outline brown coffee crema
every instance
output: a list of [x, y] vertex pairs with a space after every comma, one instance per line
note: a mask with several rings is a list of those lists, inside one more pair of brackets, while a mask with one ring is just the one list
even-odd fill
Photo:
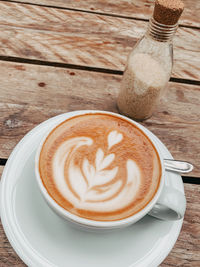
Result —
[[48, 135], [41, 149], [39, 161], [39, 171], [43, 183], [50, 196], [62, 207], [71, 213], [84, 218], [101, 221], [112, 221], [124, 219], [140, 211], [152, 200], [158, 189], [161, 178], [161, 165], [159, 157], [156, 150], [150, 140], [141, 130], [131, 123], [121, 118], [106, 114], [97, 113], [80, 115], [68, 119], [59, 125]]

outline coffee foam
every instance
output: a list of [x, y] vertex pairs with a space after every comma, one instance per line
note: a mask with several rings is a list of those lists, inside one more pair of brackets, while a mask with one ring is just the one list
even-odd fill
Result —
[[43, 182], [48, 192], [54, 199], [60, 205], [74, 214], [91, 219], [98, 220], [112, 220], [121, 219], [133, 214], [142, 208], [151, 200], [157, 189], [160, 179], [160, 166], [158, 156], [151, 143], [145, 135], [137, 128], [124, 120], [108, 115], [96, 114], [98, 115], [90, 115], [78, 116], [65, 122], [56, 128], [49, 136], [43, 146], [40, 156], [40, 174]]
[[[86, 137], [74, 137], [64, 142], [57, 150], [53, 159], [53, 175], [55, 184], [62, 195], [76, 207], [80, 209], [102, 212], [108, 212], [120, 209], [130, 204], [137, 193], [139, 188], [141, 177], [140, 170], [136, 162], [130, 159], [127, 159], [126, 166], [126, 175], [125, 179], [126, 181], [124, 184], [122, 179], [115, 180], [120, 166], [110, 167], [115, 158], [115, 154], [111, 153], [106, 156], [101, 148], [97, 149], [95, 158], [93, 164], [90, 164], [87, 157], [83, 157], [81, 166], [76, 166], [74, 158], [78, 152], [78, 149], [82, 146], [91, 146], [95, 142], [90, 138]], [[122, 134], [115, 131], [111, 131], [108, 136], [108, 149], [120, 142], [123, 138]], [[69, 166], [65, 177], [65, 163]]]

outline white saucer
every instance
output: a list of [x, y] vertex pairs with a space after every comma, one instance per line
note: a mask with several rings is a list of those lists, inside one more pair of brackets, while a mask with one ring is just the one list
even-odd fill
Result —
[[[118, 267], [131, 267], [135, 266], [140, 267], [154, 267], [159, 265], [166, 257], [174, 245], [178, 237], [183, 221], [170, 222], [166, 222], [147, 216], [137, 223], [129, 227], [115, 232], [100, 234], [86, 232], [79, 230], [73, 228], [52, 212], [43, 199], [37, 186], [34, 173], [34, 158], [36, 149], [42, 137], [51, 127], [67, 118], [72, 113], [67, 113], [50, 119], [39, 125], [27, 134], [14, 149], [4, 169], [2, 177], [0, 196], [1, 210], [1, 218], [4, 229], [11, 244], [21, 259], [29, 266], [42, 267], [56, 266], [59, 267], [109, 267], [113, 266]], [[168, 172], [166, 175], [166, 183], [171, 184], [177, 189], [184, 192], [183, 184], [180, 175]], [[171, 154], [158, 138], [151, 134], [155, 141], [159, 146], [164, 158], [172, 158]], [[145, 132], [149, 132], [145, 127]]]

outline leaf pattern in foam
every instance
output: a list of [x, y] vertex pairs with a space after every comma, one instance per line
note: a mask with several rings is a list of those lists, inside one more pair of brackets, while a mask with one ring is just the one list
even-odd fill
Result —
[[104, 200], [113, 196], [113, 194], [119, 190], [121, 186], [122, 182], [122, 181], [117, 180], [119, 181], [117, 181], [113, 184], [108, 186], [104, 186], [105, 191], [104, 189], [101, 193], [97, 193], [95, 189], [91, 190], [87, 192], [87, 197], [86, 195], [85, 201], [100, 201], [100, 202]]
[[96, 170], [96, 171], [100, 171], [104, 169], [109, 166], [112, 162], [114, 160], [115, 156], [116, 155], [112, 154], [107, 155], [104, 159], [104, 154], [103, 150], [99, 148], [97, 151], [96, 156], [95, 162]]
[[103, 185], [106, 183], [110, 182], [116, 176], [118, 169], [118, 167], [116, 167], [110, 170], [105, 170], [105, 168], [109, 166], [114, 159], [114, 154], [110, 154], [104, 158], [104, 154], [102, 150], [103, 149], [98, 149], [96, 153], [96, 157], [95, 161], [96, 169], [94, 168], [92, 164], [89, 163], [88, 159], [84, 159], [82, 169], [83, 169], [83, 173], [88, 183], [88, 189], [90, 189], [95, 186]]
[[70, 162], [69, 173], [69, 180], [71, 185], [75, 192], [82, 201], [85, 197], [86, 193], [88, 189], [88, 186], [82, 175], [82, 174], [79, 168], [72, 162], [71, 164]]
[[95, 168], [89, 163], [88, 159], [85, 158], [83, 161], [83, 173], [85, 177], [87, 180], [89, 187], [93, 186], [92, 185], [95, 174]]
[[95, 186], [99, 185], [103, 185], [102, 186], [107, 183], [108, 183], [114, 179], [118, 171], [118, 167], [116, 167], [110, 170], [103, 170], [96, 173], [95, 178], [95, 184], [94, 184]]

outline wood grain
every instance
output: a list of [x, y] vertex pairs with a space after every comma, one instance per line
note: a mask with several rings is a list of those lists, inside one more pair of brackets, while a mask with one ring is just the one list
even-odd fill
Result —
[[[87, 13], [43, 7], [39, 6], [18, 4], [7, 2], [0, 2], [0, 8], [1, 12], [0, 17], [0, 55], [47, 61], [82, 65], [86, 66], [119, 70], [124, 70], [124, 66], [128, 55], [135, 43], [144, 33], [147, 26], [147, 22]], [[186, 28], [183, 27], [178, 29], [177, 33], [174, 39], [174, 66], [172, 76], [185, 79], [200, 80], [200, 74], [199, 53], [200, 49], [199, 34], [199, 30]]]
[[[155, 0], [114, 0], [116, 1], [110, 0], [81, 0], [77, 1], [71, 0], [29, 0], [23, 1], [25, 0], [18, 0], [18, 2], [23, 2], [37, 4], [41, 5], [46, 5], [54, 7], [72, 8], [85, 11], [106, 13], [108, 14], [120, 16], [126, 16], [131, 18], [148, 19], [152, 14]], [[184, 25], [200, 27], [200, 22], [198, 18], [200, 11], [200, 2], [196, 0], [184, 0], [185, 9], [182, 15], [180, 20], [180, 24]]]
[[[45, 62], [55, 62], [118, 70], [123, 70], [128, 54], [136, 42], [144, 33], [147, 26], [146, 20], [151, 16], [154, 0], [87, 0], [16, 0], [22, 4], [0, 0], [0, 58], [7, 56], [39, 60]], [[0, 158], [7, 158], [16, 144], [25, 134], [39, 123], [57, 114], [80, 109], [99, 109], [117, 112], [116, 100], [120, 84], [121, 76], [109, 74], [43, 66], [0, 61]], [[200, 149], [200, 111], [199, 107], [200, 87], [193, 85], [170, 83], [166, 96], [151, 119], [142, 124], [152, 131], [164, 142], [175, 158], [190, 161], [196, 166], [191, 175], [200, 177], [200, 169], [198, 157]], [[200, 74], [199, 53], [200, 49], [199, 32], [200, 22], [199, 18], [200, 8], [200, 1], [192, 0], [183, 0], [186, 7], [180, 22], [183, 27], [179, 28], [174, 40], [175, 50], [175, 61], [173, 73], [173, 77], [194, 80], [200, 80]], [[167, 258], [160, 266], [165, 267], [175, 266], [196, 267], [200, 265], [200, 204], [199, 200], [200, 190], [200, 185], [184, 184], [187, 200], [187, 208], [182, 231], [175, 246]], [[0, 267], [14, 266], [21, 267], [26, 266], [19, 258], [10, 245], [6, 237], [0, 220]], [[4, 167], [0, 166], [0, 177]], [[66, 8], [64, 9], [55, 8], [56, 6]], [[38, 5], [46, 5], [50, 7], [36, 6]]]
[[[0, 121], [0, 158], [7, 158], [14, 147], [21, 138], [30, 130], [39, 123], [49, 118], [58, 114], [74, 110], [87, 109], [96, 109], [117, 112], [116, 99], [119, 91], [121, 76], [94, 72], [51, 67], [26, 64], [21, 64], [5, 62], [1, 62], [0, 67], [0, 73], [2, 78], [0, 81], [0, 108], [1, 112]], [[200, 149], [200, 139], [199, 135], [200, 129], [200, 111], [199, 107], [200, 91], [198, 86], [174, 83], [170, 82], [166, 97], [162, 101], [152, 118], [142, 124], [155, 133], [166, 145], [176, 159], [191, 161], [195, 166], [194, 171], [189, 175], [196, 176], [200, 176], [200, 169], [198, 156]]]
[[200, 218], [199, 213], [200, 215], [200, 204], [199, 200], [200, 190], [200, 185], [184, 184], [185, 192], [187, 200], [187, 208], [182, 229], [179, 237], [177, 242], [175, 246], [169, 255], [166, 259], [161, 265], [161, 267], [178, 266], [183, 267], [181, 266], [188, 267], [195, 267], [199, 266], [200, 262]]
[[[200, 261], [200, 245], [199, 241], [200, 235], [200, 216], [199, 218], [200, 208], [199, 198], [200, 190], [200, 185], [184, 184], [187, 201], [187, 208], [182, 229], [179, 238], [170, 254], [160, 266], [163, 267], [175, 266], [188, 267], [197, 267]], [[3, 229], [1, 222], [0, 223], [0, 267], [14, 266], [21, 267], [26, 266], [20, 259], [12, 248], [8, 241]], [[0, 177], [3, 170], [3, 166], [0, 166]]]

